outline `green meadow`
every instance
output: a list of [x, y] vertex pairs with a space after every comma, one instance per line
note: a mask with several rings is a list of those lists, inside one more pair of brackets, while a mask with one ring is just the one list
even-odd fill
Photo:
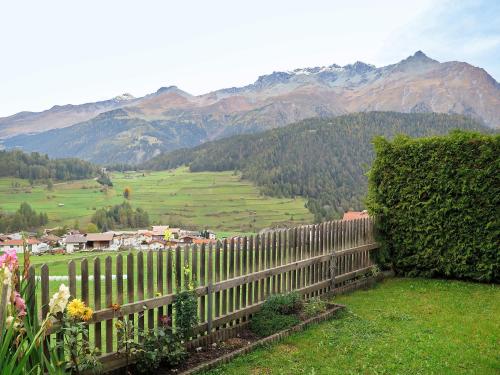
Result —
[[[305, 200], [301, 198], [275, 198], [261, 195], [257, 187], [232, 172], [209, 172], [191, 173], [185, 167], [174, 170], [145, 173], [112, 173], [112, 179], [114, 186], [106, 191], [95, 180], [84, 180], [59, 183], [55, 183], [50, 192], [45, 185], [37, 185], [30, 187], [27, 180], [8, 178], [0, 178], [0, 209], [7, 211], [15, 211], [23, 201], [27, 201], [35, 210], [46, 212], [49, 218], [49, 227], [63, 224], [72, 225], [77, 221], [81, 227], [89, 222], [92, 215], [96, 209], [121, 203], [123, 199], [123, 191], [128, 186], [132, 192], [130, 202], [133, 207], [141, 207], [149, 213], [152, 222], [202, 229], [207, 228], [224, 233], [251, 233], [272, 225], [293, 224], [312, 221], [313, 217], [305, 207]], [[13, 183], [18, 183], [20, 187], [13, 187]]]

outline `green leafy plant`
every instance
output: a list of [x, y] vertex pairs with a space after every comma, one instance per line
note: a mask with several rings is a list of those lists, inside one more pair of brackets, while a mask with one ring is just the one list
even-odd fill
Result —
[[103, 367], [97, 357], [99, 353], [99, 348], [91, 348], [89, 344], [89, 337], [88, 326], [83, 322], [65, 318], [62, 322], [62, 330], [64, 337], [64, 341], [58, 345], [61, 352], [65, 352], [69, 358], [68, 367], [72, 373], [79, 374], [86, 372], [87, 373], [100, 373]]
[[184, 267], [184, 286], [185, 290], [178, 290], [173, 304], [174, 314], [175, 312], [176, 332], [179, 338], [185, 341], [193, 335], [193, 330], [198, 322], [198, 306], [195, 288], [196, 281], [192, 277], [190, 268], [187, 266]]
[[118, 348], [117, 352], [121, 355], [125, 357], [126, 362], [125, 369], [125, 374], [127, 375], [131, 374], [130, 369], [130, 365], [134, 357], [139, 354], [142, 349], [140, 349], [134, 339], [135, 330], [132, 321], [126, 318], [121, 318], [123, 319], [115, 321], [115, 327], [117, 331], [118, 341]]
[[302, 309], [303, 303], [300, 295], [296, 292], [291, 292], [291, 293], [271, 295], [264, 303], [262, 309], [271, 311], [282, 314], [291, 314], [298, 313]]
[[296, 324], [300, 321], [297, 314], [303, 309], [303, 302], [300, 295], [295, 292], [290, 292], [292, 293], [272, 295], [267, 298], [260, 311], [255, 314], [252, 319], [250, 325], [250, 329], [256, 334], [261, 337], [270, 335], [281, 330], [288, 328]]
[[289, 315], [281, 314], [271, 310], [261, 310], [253, 316], [250, 325], [250, 329], [257, 335], [263, 337], [268, 336], [279, 331], [289, 328], [299, 323], [299, 319], [297, 315]]
[[176, 296], [173, 306], [175, 314], [177, 333], [182, 340], [186, 340], [193, 335], [193, 330], [198, 321], [198, 308], [196, 294], [192, 291], [187, 290], [179, 293]]
[[325, 301], [324, 301], [317, 297], [315, 297], [305, 302], [303, 308], [303, 312], [305, 316], [309, 318], [320, 314], [326, 311], [327, 306]]
[[168, 316], [160, 317], [161, 325], [155, 329], [145, 330], [139, 333], [140, 341], [139, 345], [141, 349], [138, 353], [135, 369], [140, 373], [148, 373], [158, 369], [161, 365], [165, 365], [169, 367], [179, 365], [183, 359], [188, 355], [180, 337], [174, 333], [170, 324], [171, 320]]

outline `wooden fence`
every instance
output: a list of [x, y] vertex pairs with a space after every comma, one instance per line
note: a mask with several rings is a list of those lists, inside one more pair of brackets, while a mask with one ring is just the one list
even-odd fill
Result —
[[[68, 262], [67, 274], [71, 297], [80, 298], [95, 310], [93, 318], [89, 323], [91, 343], [101, 349], [103, 362], [106, 369], [118, 368], [124, 364], [124, 359], [117, 355], [115, 320], [128, 317], [138, 329], [155, 328], [163, 314], [172, 316], [172, 307], [177, 291], [182, 290], [185, 282], [184, 267], [190, 267], [190, 277], [196, 284], [200, 323], [196, 330], [196, 335], [187, 345], [191, 347], [203, 346], [235, 335], [238, 331], [261, 306], [264, 300], [271, 294], [297, 291], [306, 298], [353, 289], [365, 283], [373, 265], [371, 252], [377, 248], [374, 238], [372, 219], [324, 222], [316, 225], [306, 225], [286, 230], [278, 230], [255, 236], [236, 238], [208, 246], [194, 246], [156, 251], [134, 252], [90, 260], [86, 259]], [[50, 268], [45, 264], [35, 270], [30, 268], [30, 281], [40, 280], [37, 286], [38, 298], [42, 319], [48, 312], [48, 301], [61, 282], [50, 281]], [[52, 329], [51, 340], [60, 340], [56, 326]]]

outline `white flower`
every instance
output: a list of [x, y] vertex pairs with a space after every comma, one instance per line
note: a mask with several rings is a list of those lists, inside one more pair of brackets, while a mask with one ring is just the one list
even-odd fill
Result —
[[1, 274], [3, 274], [3, 284], [8, 285], [10, 286], [12, 277], [12, 273], [7, 266], [5, 266], [0, 268]]
[[69, 299], [70, 295], [69, 288], [67, 287], [63, 284], [61, 284], [57, 293], [55, 293], [49, 303], [50, 311], [50, 313], [55, 315], [59, 312], [63, 312], [65, 309]]

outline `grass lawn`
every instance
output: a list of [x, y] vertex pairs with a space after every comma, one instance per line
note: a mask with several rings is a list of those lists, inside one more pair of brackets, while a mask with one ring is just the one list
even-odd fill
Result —
[[212, 375], [221, 374], [421, 374], [500, 374], [500, 288], [496, 286], [455, 281], [412, 279], [390, 279], [367, 291], [360, 291], [336, 298], [336, 302], [347, 305], [347, 311], [333, 320], [311, 327], [307, 331], [293, 335], [280, 343], [254, 351], [208, 373]]
[[[7, 178], [0, 178], [0, 209], [11, 212], [17, 210], [22, 202], [26, 201], [36, 210], [46, 212], [49, 218], [49, 226], [64, 224], [73, 225], [76, 219], [82, 227], [90, 221], [95, 209], [121, 203], [123, 199], [122, 193], [125, 187], [130, 187], [132, 191], [130, 202], [134, 207], [143, 207], [150, 215], [151, 221], [167, 224], [192, 227], [201, 229], [209, 228], [218, 232], [233, 233], [250, 232], [254, 233], [265, 227], [286, 223], [296, 224], [313, 221], [312, 215], [304, 206], [305, 200], [301, 198], [273, 198], [260, 195], [257, 187], [232, 172], [210, 172], [190, 173], [185, 167], [174, 170], [145, 173], [113, 173], [112, 178], [114, 187], [106, 192], [100, 192], [100, 186], [93, 180], [85, 180], [54, 184], [53, 191], [48, 191], [45, 185], [31, 188], [26, 180]], [[13, 189], [12, 182], [18, 182], [21, 187]]]

